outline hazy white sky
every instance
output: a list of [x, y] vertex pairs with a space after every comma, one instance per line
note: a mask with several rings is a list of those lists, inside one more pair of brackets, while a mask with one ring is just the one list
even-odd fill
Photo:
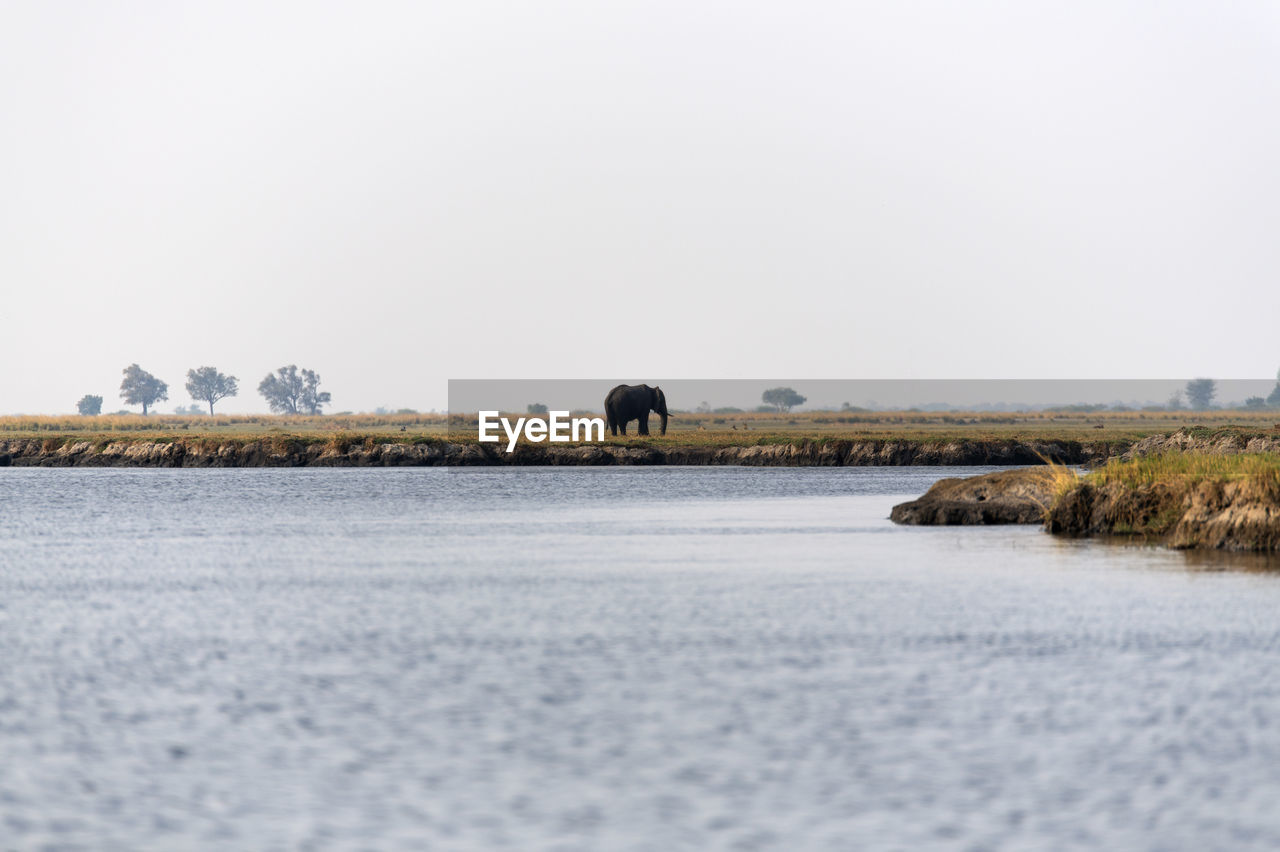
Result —
[[336, 409], [445, 406], [447, 378], [898, 378], [1269, 377], [1280, 360], [1280, 5], [1272, 2], [850, 3], [550, 2], [334, 3], [5, 2], [0, 14], [0, 411], [69, 412], [83, 393], [101, 393], [114, 411], [122, 368], [135, 360], [171, 384], [169, 407], [189, 402], [181, 387], [187, 368], [210, 363], [241, 378], [241, 397], [220, 404], [227, 411], [266, 410], [255, 387], [265, 373], [288, 362], [319, 370]]

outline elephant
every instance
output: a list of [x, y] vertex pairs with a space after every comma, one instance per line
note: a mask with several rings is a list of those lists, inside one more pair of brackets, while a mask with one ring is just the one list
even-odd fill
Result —
[[620, 385], [613, 388], [605, 398], [605, 408], [607, 424], [612, 435], [617, 436], [620, 429], [622, 435], [626, 436], [626, 426], [629, 420], [638, 420], [638, 435], [649, 435], [648, 421], [650, 410], [661, 416], [660, 434], [665, 435], [669, 416], [666, 404], [665, 396], [660, 388], [641, 385]]

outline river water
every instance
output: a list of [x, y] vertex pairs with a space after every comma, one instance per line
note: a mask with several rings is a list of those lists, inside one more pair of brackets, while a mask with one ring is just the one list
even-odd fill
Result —
[[890, 506], [963, 469], [602, 468], [562, 470], [0, 470], [0, 849], [517, 849], [521, 850], [1155, 848], [1277, 848], [1280, 839], [1280, 566], [1257, 559], [1212, 560], [1149, 548], [1058, 540], [1032, 528], [898, 528], [886, 520]]

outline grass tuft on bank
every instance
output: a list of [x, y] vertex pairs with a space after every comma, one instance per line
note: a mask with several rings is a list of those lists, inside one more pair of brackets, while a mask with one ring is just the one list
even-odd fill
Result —
[[1085, 478], [1096, 485], [1118, 484], [1131, 488], [1138, 488], [1162, 483], [1190, 486], [1207, 481], [1226, 481], [1247, 480], [1263, 486], [1280, 486], [1280, 454], [1268, 453], [1210, 454], [1172, 452], [1126, 460], [1113, 458]]
[[1280, 454], [1272, 452], [1223, 454], [1174, 451], [1131, 459], [1114, 459], [1082, 477], [1056, 495], [1045, 522], [1050, 532], [1072, 535], [1112, 535], [1137, 536], [1180, 549], [1196, 548], [1274, 552], [1280, 549]]

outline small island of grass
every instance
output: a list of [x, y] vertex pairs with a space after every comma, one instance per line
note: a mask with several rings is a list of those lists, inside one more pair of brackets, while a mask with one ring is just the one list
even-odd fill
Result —
[[1280, 551], [1280, 453], [1209, 454], [1188, 452], [1168, 452], [1129, 459], [1113, 459], [1086, 476], [1060, 478], [1057, 494], [1047, 512], [1045, 522], [1048, 532], [1072, 535], [1115, 535], [1140, 536], [1178, 549], [1195, 548], [1255, 551]]

